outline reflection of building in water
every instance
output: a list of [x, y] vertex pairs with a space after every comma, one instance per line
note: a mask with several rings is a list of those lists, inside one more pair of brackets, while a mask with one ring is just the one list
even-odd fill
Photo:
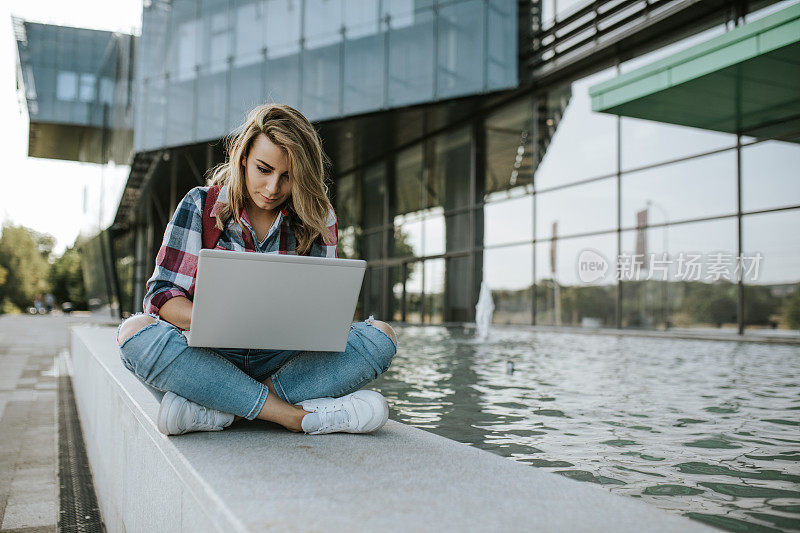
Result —
[[[230, 2], [177, 0], [146, 3], [133, 80], [133, 153], [127, 186], [103, 248], [110, 279], [108, 296], [127, 313], [138, 310], [163, 231], [178, 201], [188, 189], [204, 183], [204, 172], [224, 157], [219, 140], [241, 121], [247, 108], [269, 99], [294, 105], [317, 123], [332, 161], [332, 193], [339, 218], [341, 255], [369, 260], [358, 313], [424, 323], [472, 321], [482, 279], [493, 289], [496, 322], [656, 328], [708, 326], [798, 329], [790, 311], [799, 307], [800, 240], [787, 228], [800, 226], [800, 191], [793, 174], [800, 161], [797, 85], [789, 82], [799, 44], [793, 32], [780, 30], [798, 19], [798, 2], [690, 3], [666, 0], [658, 4], [561, 0], [525, 3], [501, 0], [401, 1], [269, 0]], [[617, 257], [636, 253], [637, 239], [647, 243], [647, 253], [764, 254], [763, 269], [758, 280], [679, 280], [673, 263], [667, 280], [652, 273], [650, 257], [639, 279], [616, 281]], [[577, 256], [589, 248], [610, 260], [608, 276], [590, 284], [577, 277]], [[558, 221], [557, 247], [550, 229]], [[637, 231], [637, 212], [645, 222]]]

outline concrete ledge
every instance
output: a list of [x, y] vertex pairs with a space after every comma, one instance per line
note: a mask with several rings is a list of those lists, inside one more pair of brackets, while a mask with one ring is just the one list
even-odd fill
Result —
[[154, 422], [159, 404], [157, 397], [124, 368], [119, 359], [113, 328], [82, 326], [71, 329], [71, 349], [74, 390], [103, 519], [109, 531], [353, 531], [389, 530], [448, 531], [480, 530], [595, 531], [599, 530], [684, 532], [715, 530], [640, 502], [510, 460], [391, 420], [380, 431], [370, 435], [337, 434], [318, 436], [291, 433], [275, 425], [259, 421], [239, 423], [225, 431], [166, 437], [159, 433]]

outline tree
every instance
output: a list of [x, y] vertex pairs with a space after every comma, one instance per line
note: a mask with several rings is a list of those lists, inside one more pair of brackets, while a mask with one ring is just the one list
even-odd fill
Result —
[[800, 286], [798, 286], [792, 294], [785, 301], [783, 310], [787, 319], [788, 325], [791, 329], [800, 329]]
[[39, 233], [22, 226], [18, 226], [7, 223], [2, 226], [2, 236], [0, 236], [0, 269], [5, 271], [5, 282], [0, 287], [0, 312], [7, 312], [10, 308], [25, 309], [31, 305], [36, 294], [48, 291], [47, 274], [50, 266], [47, 261], [55, 241], [52, 236]]
[[48, 279], [53, 294], [57, 302], [71, 302], [74, 309], [84, 309], [88, 308], [84, 283], [81, 255], [76, 247], [70, 247], [52, 265], [49, 272]]

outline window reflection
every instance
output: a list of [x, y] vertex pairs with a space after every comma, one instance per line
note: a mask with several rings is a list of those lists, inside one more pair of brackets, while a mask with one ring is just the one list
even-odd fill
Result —
[[736, 135], [646, 120], [623, 117], [621, 124], [621, 155], [623, 171], [666, 161], [719, 149], [733, 147], [736, 143]]
[[745, 322], [748, 328], [762, 332], [773, 330], [777, 333], [787, 330], [800, 331], [800, 233], [796, 232], [800, 224], [800, 209], [780, 212], [744, 216], [742, 220], [744, 256], [752, 257], [762, 257], [758, 265], [751, 261], [751, 271], [745, 277]]
[[438, 63], [437, 96], [450, 97], [479, 91], [484, 85], [483, 75], [484, 55], [484, 2], [480, 0], [468, 0], [444, 5], [439, 8], [438, 27]]
[[[445, 219], [442, 208], [434, 208], [427, 211], [423, 221], [424, 243], [424, 254], [428, 256], [442, 254], [445, 252]], [[448, 224], [447, 233], [449, 237], [454, 224], [451, 224], [451, 218], [448, 216]], [[466, 229], [468, 229], [468, 221], [458, 221]]]
[[423, 227], [422, 216], [418, 213], [407, 215], [402, 215], [395, 217], [394, 226], [394, 244], [393, 257], [419, 257], [424, 255], [424, 250]]
[[400, 215], [420, 210], [423, 206], [423, 146], [419, 144], [401, 151], [395, 157], [395, 194], [397, 211]]
[[775, 208], [800, 204], [800, 182], [797, 178], [800, 167], [800, 145], [781, 141], [768, 141], [749, 146], [744, 146], [741, 150], [742, 176], [742, 202], [744, 211]]
[[532, 244], [488, 249], [483, 251], [483, 279], [491, 291], [495, 307], [492, 322], [502, 324], [531, 324], [531, 289], [533, 277], [532, 264]]
[[508, 2], [504, 0], [490, 0], [488, 4], [487, 35], [487, 71], [489, 89], [498, 89], [513, 86], [517, 83], [517, 16], [516, 7], [513, 2]]
[[385, 175], [384, 166], [382, 163], [367, 168], [364, 173], [364, 222], [365, 228], [368, 228], [384, 224], [384, 205], [385, 183]]
[[557, 225], [555, 229], [556, 236], [560, 237], [582, 233], [597, 232], [614, 229], [617, 223], [616, 200], [617, 196], [616, 181], [613, 177], [602, 180], [537, 194], [536, 203], [536, 239], [549, 238], [553, 236], [553, 224]]
[[671, 222], [679, 220], [736, 213], [736, 151], [728, 151], [685, 161], [626, 174], [622, 178], [622, 226], [627, 227], [635, 227], [637, 212], [647, 208], [648, 200], [657, 202], [661, 206], [660, 210], [651, 213], [659, 223], [667, 219]]
[[617, 153], [616, 116], [592, 112], [588, 87], [616, 76], [612, 68], [578, 81], [569, 86], [553, 89], [534, 102], [537, 107], [537, 126], [540, 138], [539, 143], [545, 148], [535, 174], [535, 183], [537, 190], [544, 189], [581, 180], [615, 173]]
[[[642, 231], [626, 231], [622, 233], [622, 272], [637, 272], [632, 276], [623, 273], [622, 288], [623, 305], [622, 312], [622, 327], [653, 328], [698, 328], [707, 327], [736, 329], [736, 285], [733, 270], [737, 250], [736, 239], [736, 219], [727, 219], [646, 229]], [[641, 254], [646, 258], [641, 266], [632, 269], [630, 260], [634, 254]]]
[[444, 269], [445, 263], [444, 259], [425, 260], [424, 265], [425, 322], [431, 324], [440, 324], [443, 320], [444, 292]]
[[421, 261], [416, 263], [407, 263], [407, 270], [405, 286], [406, 292], [406, 321], [413, 323], [422, 323], [422, 303], [423, 281], [423, 265]]
[[433, 95], [434, 56], [431, 52], [434, 47], [434, 16], [431, 10], [410, 11], [405, 17], [394, 16], [390, 18], [389, 45], [389, 105], [394, 106], [405, 105], [431, 99]]
[[486, 136], [486, 162], [485, 195], [531, 183], [532, 179], [532, 135], [531, 131], [532, 119], [532, 101], [528, 98], [516, 102], [488, 116], [485, 122]]
[[428, 195], [428, 206], [442, 206], [446, 210], [469, 206], [469, 180], [471, 168], [470, 160], [471, 146], [471, 128], [467, 126], [438, 136], [433, 140], [434, 154], [434, 166], [429, 184]]
[[483, 208], [484, 216], [484, 245], [489, 246], [494, 245], [533, 240], [533, 196], [523, 196], [518, 198], [505, 201], [485, 204]]
[[[546, 325], [566, 325], [588, 327], [615, 326], [616, 292], [615, 261], [616, 257], [616, 232], [603, 235], [577, 238], [567, 238], [536, 243], [536, 323]], [[592, 266], [580, 266], [591, 261]]]
[[[300, 51], [299, 43], [301, 35], [301, 0], [266, 0], [267, 31], [265, 31], [266, 45], [269, 57], [281, 57], [291, 54], [296, 54]], [[279, 31], [270, 30], [277, 27]]]

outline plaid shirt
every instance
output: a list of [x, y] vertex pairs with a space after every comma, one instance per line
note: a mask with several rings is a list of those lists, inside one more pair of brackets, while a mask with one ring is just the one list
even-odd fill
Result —
[[[147, 290], [142, 306], [146, 313], [158, 314], [160, 307], [169, 299], [181, 295], [193, 301], [198, 258], [202, 245], [202, 221], [203, 205], [209, 187], [195, 187], [182, 199], [166, 228], [163, 241], [156, 258], [154, 273], [147, 282]], [[263, 241], [259, 242], [244, 209], [240, 212], [242, 220], [251, 238], [245, 239], [241, 227], [230, 216], [215, 249], [286, 254], [296, 254], [297, 241], [288, 220], [291, 205], [284, 205]], [[325, 245], [320, 237], [313, 242], [309, 255], [321, 257], [336, 257], [338, 230], [335, 212], [331, 206], [327, 225], [334, 242]], [[211, 211], [211, 217], [215, 217], [227, 199], [227, 187], [223, 185], [218, 198]], [[255, 243], [256, 249], [249, 247], [246, 243]]]

